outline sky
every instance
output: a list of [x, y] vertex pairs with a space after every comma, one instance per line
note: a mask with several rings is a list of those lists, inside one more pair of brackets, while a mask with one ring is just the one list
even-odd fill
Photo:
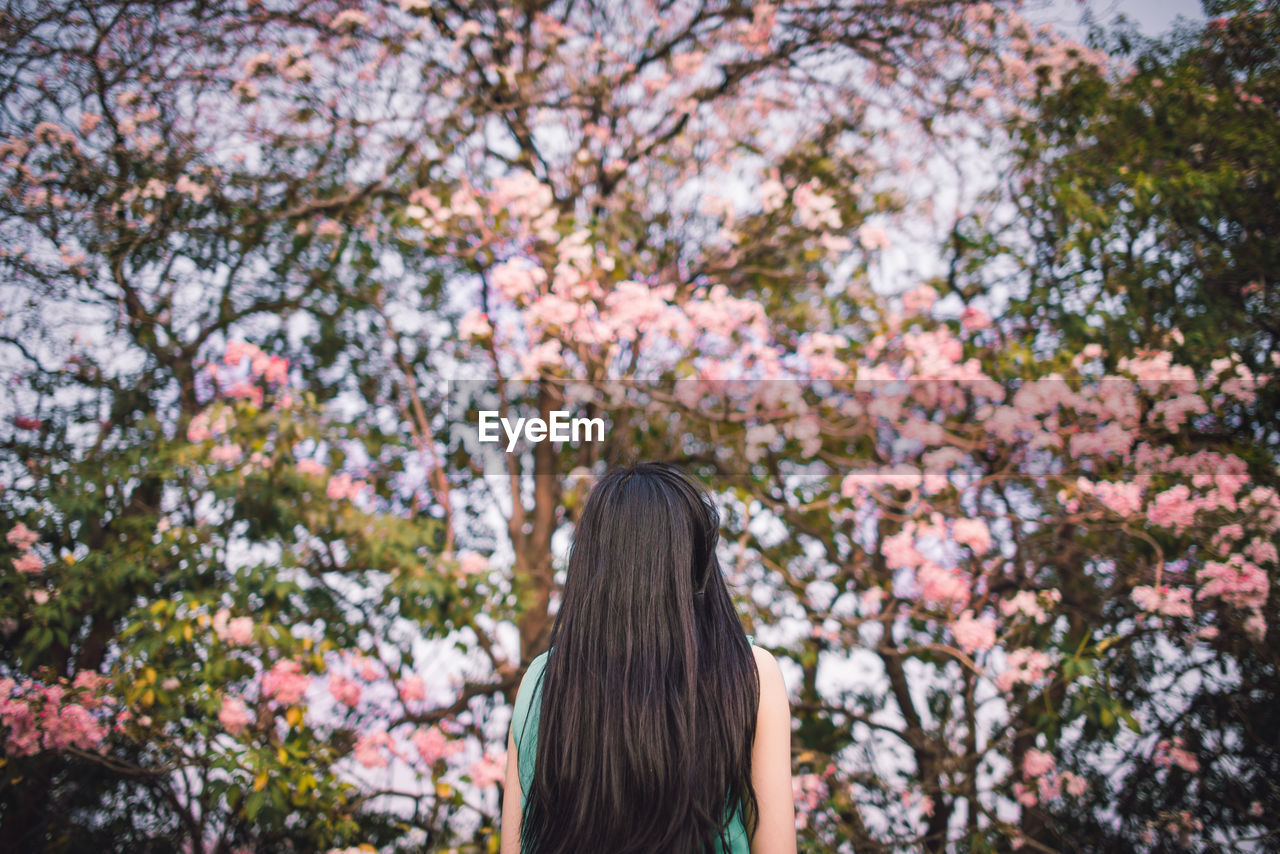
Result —
[[[1091, 6], [1099, 19], [1108, 22], [1121, 14], [1136, 22], [1145, 34], [1154, 36], [1167, 31], [1178, 15], [1193, 19], [1204, 19], [1199, 0], [1091, 0], [1087, 5]], [[1077, 21], [1084, 6], [1079, 0], [1029, 0], [1026, 11], [1038, 19], [1051, 20], [1067, 29]], [[1044, 10], [1043, 15], [1035, 14], [1037, 8]]]

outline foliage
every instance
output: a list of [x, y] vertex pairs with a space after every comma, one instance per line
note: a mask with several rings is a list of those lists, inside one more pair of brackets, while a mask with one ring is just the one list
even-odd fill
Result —
[[[1134, 673], [1159, 691], [1180, 671], [1251, 666], [1269, 635], [1280, 496], [1264, 481], [1268, 450], [1234, 428], [1265, 410], [1272, 366], [1230, 340], [1210, 339], [1212, 354], [1099, 345], [1063, 316], [990, 317], [980, 287], [995, 270], [997, 192], [962, 195], [944, 212], [935, 171], [1005, 139], [1008, 126], [1100, 82], [1105, 57], [990, 3], [756, 4], [473, 6], [402, 3], [11, 4], [5, 17], [3, 263], [10, 281], [0, 343], [11, 371], [0, 515], [7, 536], [0, 585], [1, 846], [71, 851], [113, 836], [140, 850], [496, 849], [507, 720], [524, 665], [546, 647], [566, 537], [593, 477], [609, 462], [645, 456], [681, 460], [714, 487], [725, 514], [725, 561], [748, 629], [782, 659], [793, 691], [795, 787], [802, 851], [1066, 847], [1085, 804], [1095, 837], [1128, 838], [1101, 806], [1109, 781], [1073, 758], [1077, 745], [1110, 746], [1132, 757], [1122, 768], [1176, 784], [1212, 763], [1190, 721], [1217, 726], [1193, 696], [1175, 721], [1149, 719]], [[474, 441], [474, 398], [513, 418], [579, 409], [607, 422], [604, 442], [534, 444], [496, 455]], [[946, 278], [890, 262], [902, 248], [951, 262]], [[1201, 839], [1212, 815], [1188, 814], [1174, 834]], [[1263, 831], [1243, 818], [1230, 827], [1237, 838]]]

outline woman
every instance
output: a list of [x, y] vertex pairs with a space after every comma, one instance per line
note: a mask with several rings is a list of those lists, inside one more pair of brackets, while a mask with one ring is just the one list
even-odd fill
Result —
[[792, 854], [797, 850], [791, 778], [789, 706], [778, 662], [743, 633], [716, 558], [719, 518], [707, 494], [673, 465], [644, 463], [607, 473], [592, 489], [576, 527], [561, 604], [550, 634], [550, 648], [532, 661], [519, 689], [509, 738], [501, 854]]

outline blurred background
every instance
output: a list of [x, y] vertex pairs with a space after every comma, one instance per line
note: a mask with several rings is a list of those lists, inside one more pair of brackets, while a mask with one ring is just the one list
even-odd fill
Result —
[[[713, 491], [723, 513], [721, 563], [747, 630], [782, 664], [793, 711], [793, 775], [800, 851], [1252, 851], [1280, 845], [1276, 618], [1278, 257], [1280, 253], [1280, 7], [1273, 1], [1019, 5], [965, 0], [446, 2], [12, 0], [0, 6], [0, 369], [0, 849], [14, 852], [497, 851], [511, 705], [527, 663], [547, 647], [574, 520], [593, 481], [611, 464], [658, 458], [681, 463]], [[602, 423], [601, 438], [478, 446], [478, 409], [512, 419], [566, 413]]]

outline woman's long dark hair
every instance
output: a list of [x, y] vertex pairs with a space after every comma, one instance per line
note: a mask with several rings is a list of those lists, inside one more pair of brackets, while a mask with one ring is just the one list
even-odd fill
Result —
[[728, 825], [735, 806], [750, 835], [758, 822], [758, 805], [749, 772], [760, 684], [753, 656], [729, 595], [715, 552], [720, 518], [707, 493], [674, 465], [642, 463], [607, 473], [592, 489], [576, 527], [560, 608], [553, 625], [541, 699], [537, 758], [530, 792], [526, 793], [521, 838], [525, 854], [706, 854], [720, 837], [728, 851]]

